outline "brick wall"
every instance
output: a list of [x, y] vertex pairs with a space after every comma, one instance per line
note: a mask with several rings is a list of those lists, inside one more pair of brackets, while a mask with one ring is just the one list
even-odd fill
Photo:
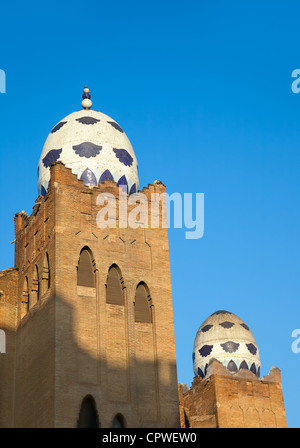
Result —
[[213, 360], [209, 365], [207, 376], [203, 379], [195, 376], [191, 389], [180, 385], [179, 389], [181, 422], [181, 427], [209, 427], [232, 428], [285, 428], [287, 425], [282, 390], [280, 370], [274, 366], [268, 375], [260, 379], [251, 372], [244, 369], [237, 373], [233, 374], [217, 361]]
[[[118, 212], [115, 218], [116, 228], [100, 229], [97, 225], [97, 215], [100, 209], [97, 200], [99, 193], [112, 193], [120, 202], [119, 191], [114, 182], [107, 181], [92, 190], [86, 186], [60, 162], [51, 166], [51, 178], [47, 196], [38, 196], [30, 218], [24, 211], [15, 215], [15, 261], [17, 282], [14, 305], [16, 350], [15, 413], [12, 425], [20, 427], [72, 427], [76, 426], [82, 399], [89, 394], [94, 397], [102, 427], [110, 427], [114, 416], [118, 413], [122, 413], [128, 426], [175, 427], [179, 425], [177, 382], [173, 315], [167, 228], [144, 229], [120, 228], [121, 217]], [[153, 323], [141, 324], [134, 321], [135, 288], [141, 280], [149, 286], [153, 307]], [[124, 306], [106, 304], [106, 284], [109, 267], [115, 263], [119, 267], [124, 281]], [[77, 269], [80, 252], [85, 245], [89, 247], [93, 255], [93, 265], [96, 281], [96, 288], [77, 287]], [[38, 303], [32, 304], [31, 299], [36, 292], [35, 272], [37, 268], [40, 285], [42, 280], [46, 252], [49, 257], [51, 276], [51, 289], [46, 291], [41, 287]], [[151, 205], [151, 193], [165, 191], [163, 184], [157, 182], [143, 190]], [[24, 280], [28, 278], [29, 310], [24, 317], [23, 290]], [[157, 215], [162, 221], [162, 206]], [[132, 211], [133, 205], [128, 204], [128, 214]]]
[[0, 272], [0, 329], [4, 330], [5, 334], [5, 353], [0, 353], [0, 427], [13, 427], [14, 393], [15, 367], [16, 339], [17, 317], [17, 307], [18, 271], [14, 269], [7, 269], [7, 270]]

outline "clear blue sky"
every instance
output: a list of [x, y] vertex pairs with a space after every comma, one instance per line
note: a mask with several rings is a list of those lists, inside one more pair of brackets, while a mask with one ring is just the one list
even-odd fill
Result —
[[194, 337], [200, 325], [210, 314], [219, 309], [229, 310], [243, 319], [253, 332], [260, 350], [263, 376], [274, 365], [281, 369], [288, 426], [300, 427], [300, 389], [299, 385], [300, 355], [291, 352], [292, 331], [300, 327], [299, 295], [300, 291], [300, 180], [300, 94], [291, 93], [292, 70], [300, 68], [299, 35], [300, 5], [298, 1], [178, 1], [174, 0], [57, 2], [6, 2], [1, 5], [1, 36], [0, 68], [6, 71], [8, 93], [0, 95], [0, 167], [1, 215], [0, 270], [13, 266], [13, 216], [22, 209], [30, 214], [37, 195], [37, 165], [44, 142], [51, 129], [60, 119], [80, 108], [82, 88], [87, 84], [91, 90], [94, 108], [114, 118], [124, 129], [132, 143], [139, 163], [141, 187], [160, 178], [167, 186], [168, 192], [200, 192], [205, 194], [205, 234], [201, 240], [185, 240], [183, 230], [171, 229], [169, 233], [178, 371], [178, 380], [190, 385], [193, 377], [192, 356]]

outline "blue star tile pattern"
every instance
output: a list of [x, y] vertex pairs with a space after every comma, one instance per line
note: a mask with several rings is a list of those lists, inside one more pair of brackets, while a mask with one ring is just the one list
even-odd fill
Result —
[[255, 363], [252, 363], [250, 369], [250, 371], [256, 375], [257, 373]]
[[59, 123], [51, 130], [51, 132], [52, 134], [56, 132], [64, 126], [67, 122], [68, 121], [63, 121]]
[[113, 150], [116, 156], [119, 160], [122, 163], [126, 166], [132, 167], [133, 159], [132, 157], [128, 152], [128, 151], [122, 148], [113, 148]]
[[248, 349], [251, 354], [255, 355], [257, 351], [257, 349], [254, 344], [250, 343], [247, 343], [246, 345]]
[[100, 177], [99, 182], [104, 182], [106, 180], [114, 181], [114, 179], [111, 173], [107, 168], [102, 174]]
[[199, 352], [202, 357], [206, 357], [206, 356], [210, 355], [211, 352], [213, 348], [213, 345], [205, 345], [199, 349]]
[[47, 168], [53, 163], [57, 161], [60, 157], [61, 151], [62, 153], [62, 148], [60, 149], [54, 149], [49, 151], [46, 156], [42, 159], [43, 165]]
[[198, 375], [203, 379], [205, 375], [204, 374], [201, 368], [198, 367]]
[[229, 353], [233, 353], [233, 352], [237, 351], [238, 348], [240, 344], [232, 341], [228, 341], [228, 342], [221, 344], [220, 344], [224, 351]]
[[248, 369], [248, 365], [244, 359], [240, 365], [240, 370], [243, 369], [249, 370]]
[[117, 183], [117, 186], [121, 188], [122, 188], [122, 190], [126, 193], [128, 193], [128, 183], [125, 175], [123, 175], [119, 180]]
[[137, 191], [135, 182], [131, 187], [129, 194], [132, 195], [130, 194], [135, 194]]
[[100, 120], [90, 116], [85, 116], [87, 117], [81, 117], [76, 119], [79, 123], [87, 125], [92, 125], [98, 123], [96, 122], [100, 122]]
[[117, 130], [122, 133], [124, 133], [123, 129], [115, 122], [113, 121], [108, 121], [109, 124]]
[[219, 325], [226, 329], [232, 328], [234, 325], [234, 323], [227, 321], [220, 323]]
[[87, 158], [94, 157], [95, 157], [100, 154], [102, 147], [91, 142], [84, 142], [80, 144], [72, 146], [73, 149], [78, 156]]
[[227, 366], [227, 369], [232, 372], [237, 372], [238, 370], [236, 363], [232, 360], [231, 359]]
[[82, 174], [80, 178], [83, 182], [84, 185], [97, 185], [97, 180], [95, 174], [88, 168], [86, 168]]
[[232, 314], [232, 313], [225, 310], [219, 310], [217, 311], [210, 316], [212, 316], [222, 314]]
[[209, 363], [206, 363], [204, 372], [205, 376], [207, 374], [208, 364]]

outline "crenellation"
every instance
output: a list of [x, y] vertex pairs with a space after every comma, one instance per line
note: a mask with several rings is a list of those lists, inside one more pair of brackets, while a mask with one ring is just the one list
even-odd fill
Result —
[[[194, 377], [193, 383], [191, 389], [184, 389], [181, 385], [179, 392], [181, 415], [181, 421], [184, 413], [189, 416], [184, 427], [189, 424], [193, 427], [193, 417], [197, 418], [207, 414], [215, 416], [216, 427], [228, 428], [233, 427], [286, 427], [286, 422], [279, 368], [275, 368], [273, 377], [273, 369], [268, 377], [259, 378], [251, 372], [242, 370], [236, 373], [231, 373], [217, 360], [211, 360], [209, 366], [207, 376], [202, 379], [198, 376]], [[206, 392], [210, 389], [212, 393], [209, 397]], [[275, 419], [275, 414], [279, 416]]]

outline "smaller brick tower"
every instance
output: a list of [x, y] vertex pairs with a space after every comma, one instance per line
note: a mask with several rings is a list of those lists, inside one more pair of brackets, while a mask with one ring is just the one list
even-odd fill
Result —
[[211, 315], [200, 327], [195, 339], [193, 356], [195, 377], [190, 389], [185, 385], [179, 383], [180, 417], [182, 428], [252, 428], [285, 428], [287, 425], [282, 390], [280, 370], [273, 366], [268, 375], [260, 379], [260, 361], [258, 349], [252, 333], [247, 325], [239, 318], [228, 311], [220, 310]]

